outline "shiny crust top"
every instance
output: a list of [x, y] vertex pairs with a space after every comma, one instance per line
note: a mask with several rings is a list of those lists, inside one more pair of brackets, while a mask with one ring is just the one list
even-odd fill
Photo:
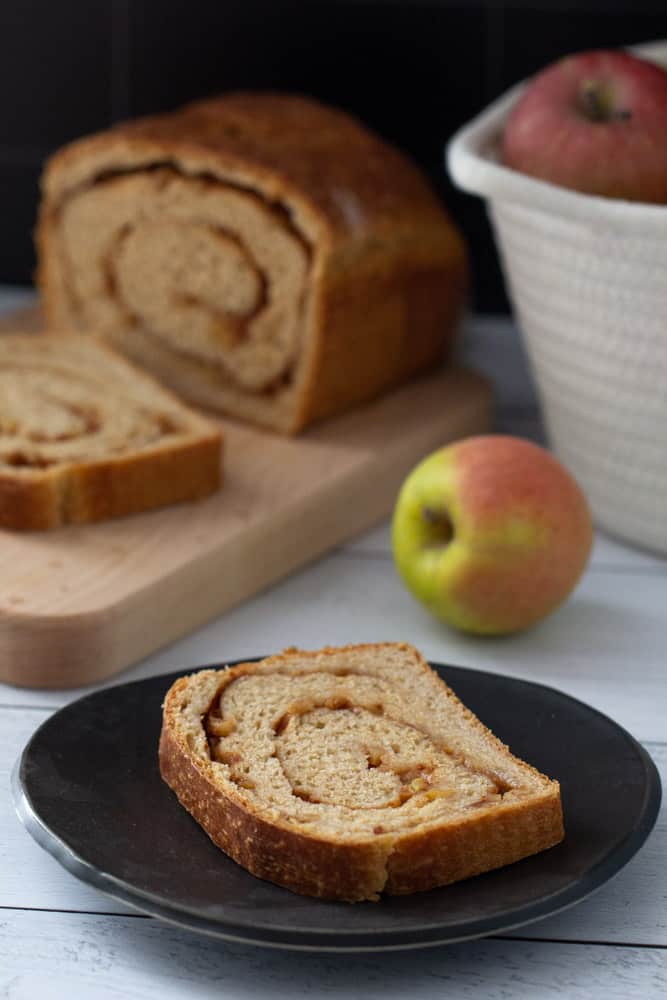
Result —
[[432, 227], [446, 227], [450, 241], [453, 234], [442, 207], [418, 169], [401, 152], [386, 143], [347, 114], [304, 97], [272, 93], [233, 93], [195, 103], [173, 112], [137, 119], [67, 145], [50, 160], [42, 183], [49, 200], [58, 202], [73, 188], [90, 181], [107, 170], [132, 169], [150, 162], [174, 163], [186, 171], [201, 172], [257, 184], [268, 197], [305, 199], [311, 212], [334, 230], [351, 231], [387, 221], [393, 228], [405, 221], [413, 227], [420, 217]]

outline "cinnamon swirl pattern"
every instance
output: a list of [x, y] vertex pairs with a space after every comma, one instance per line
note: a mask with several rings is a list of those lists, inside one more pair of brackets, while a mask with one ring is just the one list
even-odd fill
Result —
[[220, 485], [220, 432], [95, 339], [73, 336], [3, 335], [0, 339], [0, 526], [19, 529], [51, 528], [67, 522], [97, 520], [207, 495]]
[[298, 431], [310, 421], [367, 399], [437, 362], [450, 338], [463, 296], [465, 267], [462, 243], [420, 174], [399, 154], [343, 114], [295, 96], [232, 94], [168, 115], [139, 120], [66, 147], [47, 165], [38, 239], [41, 288], [50, 325], [100, 333], [195, 402], [286, 432]]
[[253, 873], [297, 891], [329, 898], [353, 899], [374, 898], [380, 891], [403, 893], [440, 885], [502, 865], [556, 843], [563, 836], [558, 786], [515, 757], [469, 713], [412, 648], [396, 643], [308, 653], [296, 651], [222, 671], [206, 671], [178, 681], [167, 695], [161, 744], [162, 775], [217, 844]]

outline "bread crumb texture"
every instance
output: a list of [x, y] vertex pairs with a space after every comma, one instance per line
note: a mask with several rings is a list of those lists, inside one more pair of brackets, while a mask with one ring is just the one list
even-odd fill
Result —
[[455, 696], [414, 648], [404, 644], [374, 644], [308, 652], [292, 650], [265, 660], [216, 671], [203, 671], [177, 681], [166, 695], [160, 753], [162, 774], [183, 803], [220, 847], [254, 874], [308, 895], [347, 900], [376, 899], [381, 892], [402, 893], [435, 887], [509, 863], [557, 843], [563, 836], [559, 786], [513, 755]]
[[0, 339], [0, 527], [28, 530], [52, 528], [65, 523], [97, 521], [209, 495], [221, 485], [222, 435], [220, 429], [182, 404], [175, 396], [94, 338], [78, 335], [8, 334]]
[[95, 331], [193, 403], [286, 433], [295, 433], [308, 424], [363, 402], [438, 364], [453, 339], [465, 298], [467, 263], [463, 241], [419, 170], [402, 154], [344, 113], [296, 95], [234, 93], [200, 102], [170, 113], [138, 119], [67, 145], [49, 160], [43, 178], [37, 237], [38, 281], [49, 327]]

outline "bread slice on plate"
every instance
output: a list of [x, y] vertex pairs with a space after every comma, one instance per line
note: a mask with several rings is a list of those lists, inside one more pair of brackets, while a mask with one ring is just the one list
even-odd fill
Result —
[[91, 336], [12, 334], [0, 336], [0, 528], [31, 530], [55, 528], [66, 523], [97, 521], [209, 495], [221, 485], [221, 429], [182, 404], [177, 397]]
[[204, 670], [177, 680], [165, 697], [159, 753], [162, 777], [219, 848], [253, 874], [305, 895], [347, 901], [376, 900], [380, 893], [404, 894], [440, 886], [497, 868], [555, 845], [564, 837], [559, 785], [513, 755], [458, 699], [413, 647], [405, 644], [386, 643], [329, 648], [314, 652], [291, 649], [267, 659], [220, 670]]

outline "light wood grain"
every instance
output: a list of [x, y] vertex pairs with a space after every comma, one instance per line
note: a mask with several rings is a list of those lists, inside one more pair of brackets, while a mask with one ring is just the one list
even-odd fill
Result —
[[[640, 852], [617, 877], [585, 901], [557, 916], [520, 929], [516, 934], [537, 939], [557, 939], [567, 941], [605, 941], [629, 944], [648, 944], [667, 947], [667, 869], [663, 863], [667, 852], [667, 803], [664, 803], [654, 831]], [[86, 912], [128, 913], [129, 908], [76, 879], [37, 846], [21, 825], [13, 810], [9, 788], [10, 769], [33, 731], [49, 715], [47, 711], [6, 709], [0, 709], [0, 907], [24, 907]], [[658, 766], [663, 783], [667, 786], [667, 744], [647, 744], [646, 748]]]
[[67, 687], [101, 680], [214, 617], [390, 513], [401, 481], [417, 460], [446, 441], [488, 428], [491, 417], [491, 394], [485, 380], [463, 369], [448, 369], [420, 379], [369, 405], [330, 421], [295, 439], [287, 439], [229, 421], [222, 421], [225, 433], [225, 484], [222, 491], [207, 500], [106, 523], [27, 535], [0, 531], [0, 681], [36, 687]]
[[6, 911], [0, 922], [0, 952], [6, 957], [0, 973], [0, 994], [10, 1000], [69, 1000], [73, 997], [174, 1000], [219, 997], [229, 1000], [285, 1000], [338, 997], [348, 1000], [405, 1000], [418, 994], [421, 1000], [509, 1000], [591, 1000], [591, 996], [614, 1000], [663, 1000], [667, 983], [667, 952], [655, 949], [497, 940], [488, 940], [410, 953], [334, 956], [284, 953], [226, 944], [189, 934], [149, 919]]

